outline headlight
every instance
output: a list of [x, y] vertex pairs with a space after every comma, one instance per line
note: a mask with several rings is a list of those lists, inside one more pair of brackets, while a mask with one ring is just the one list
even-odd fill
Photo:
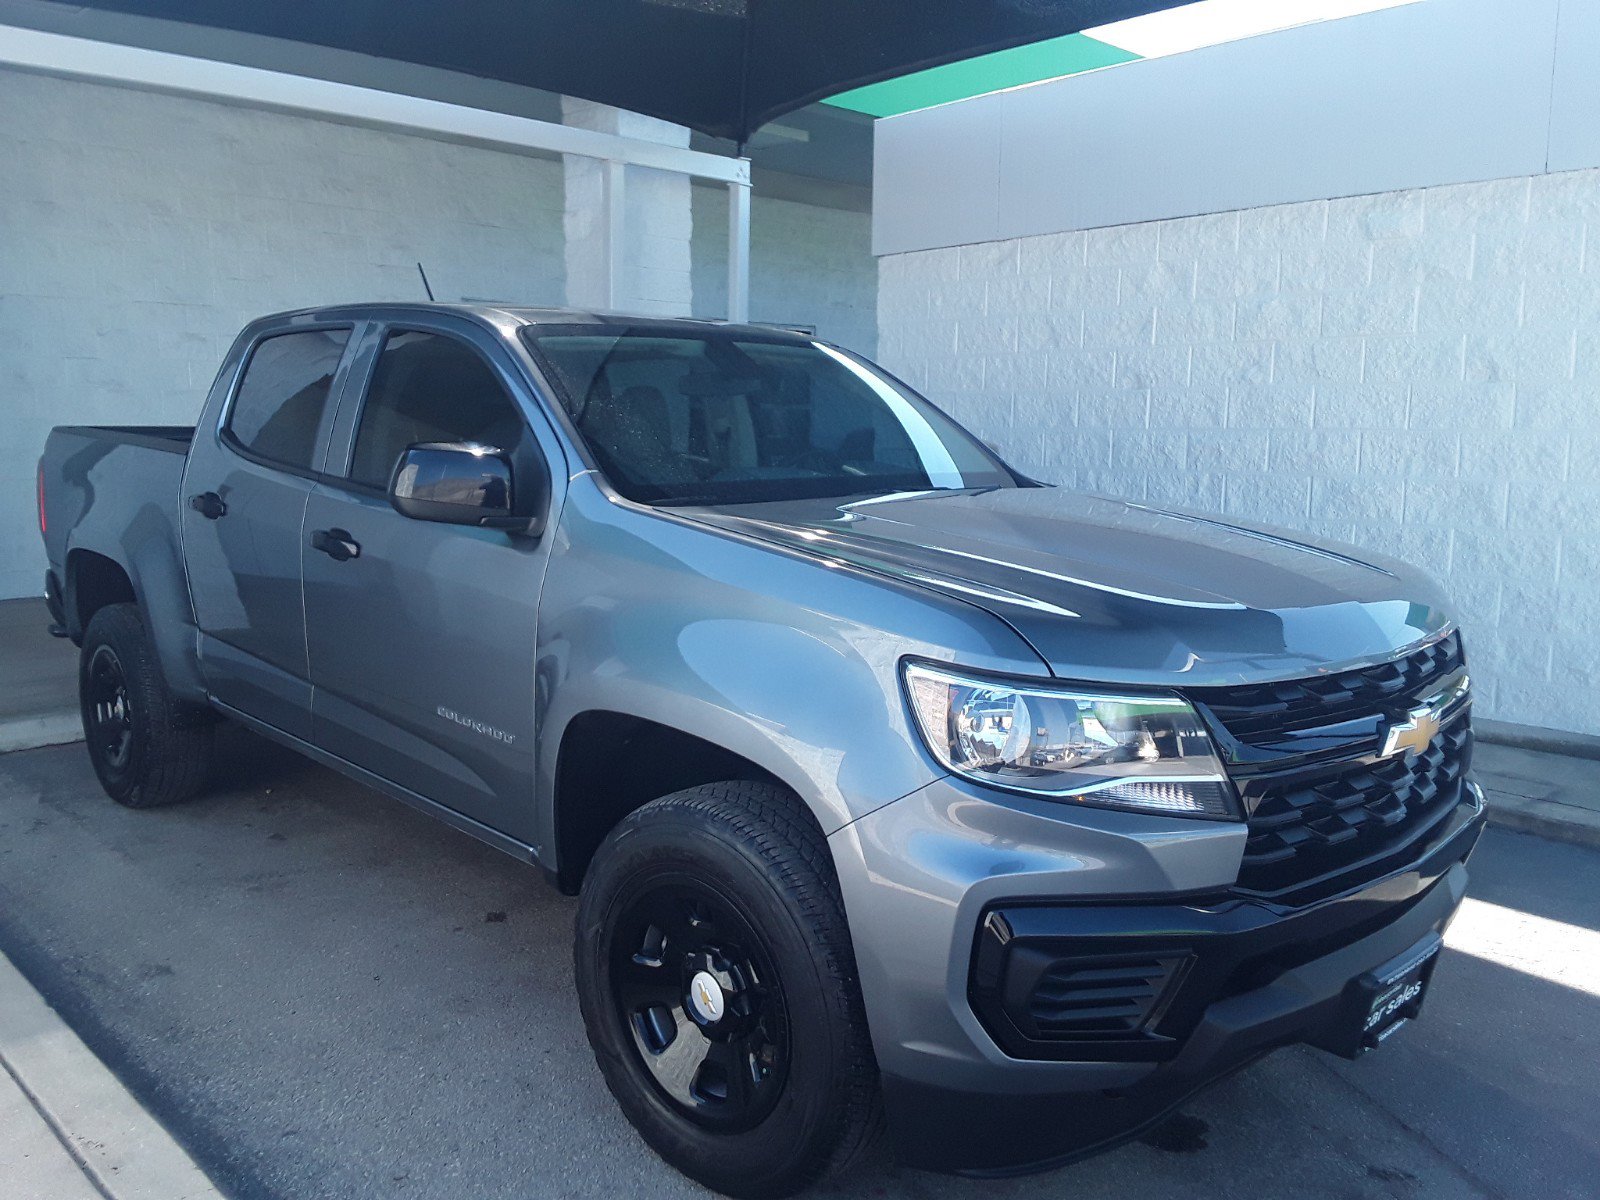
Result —
[[1139, 696], [987, 680], [908, 661], [903, 668], [906, 691], [924, 739], [937, 760], [955, 774], [989, 785], [1061, 800], [1163, 814], [1221, 818], [1236, 816], [1233, 792], [1209, 736], [1193, 708], [1177, 696]]

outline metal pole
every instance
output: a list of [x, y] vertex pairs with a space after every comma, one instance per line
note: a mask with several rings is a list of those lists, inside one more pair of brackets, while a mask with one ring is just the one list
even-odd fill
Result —
[[620, 311], [624, 306], [625, 285], [624, 274], [626, 255], [626, 164], [620, 160], [609, 159], [604, 161], [603, 182], [603, 205], [605, 217], [605, 308], [609, 311]]
[[728, 320], [735, 322], [749, 321], [750, 229], [751, 186], [748, 181], [728, 183], [729, 203], [728, 301]]

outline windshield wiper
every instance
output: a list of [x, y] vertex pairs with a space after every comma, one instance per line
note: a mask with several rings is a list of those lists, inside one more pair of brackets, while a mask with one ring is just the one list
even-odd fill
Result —
[[697, 494], [677, 495], [641, 502], [654, 507], [665, 507], [711, 505], [725, 503], [738, 503], [739, 501], [708, 493]]

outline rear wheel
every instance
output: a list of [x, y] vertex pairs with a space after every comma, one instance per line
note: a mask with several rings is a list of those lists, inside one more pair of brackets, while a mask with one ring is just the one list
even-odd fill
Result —
[[705, 1185], [736, 1197], [786, 1196], [856, 1159], [880, 1127], [876, 1078], [843, 911], [823, 837], [793, 796], [771, 785], [737, 782], [698, 787], [655, 801], [624, 819], [597, 852], [580, 900], [576, 945], [577, 984], [588, 1036], [608, 1085], [634, 1126], [669, 1163]]
[[148, 808], [177, 802], [193, 796], [204, 783], [209, 766], [214, 720], [208, 711], [179, 701], [168, 689], [136, 605], [125, 603], [102, 607], [91, 617], [82, 643], [79, 674], [80, 707], [87, 749], [101, 786], [113, 800], [130, 808]]

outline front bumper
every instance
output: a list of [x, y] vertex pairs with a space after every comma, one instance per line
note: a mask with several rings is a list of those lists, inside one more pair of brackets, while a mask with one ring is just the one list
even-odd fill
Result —
[[[1147, 877], [1157, 862], [1202, 875], [1218, 857], [1214, 834], [1188, 827], [1197, 843], [1163, 846], [1146, 831], [1095, 829], [1059, 872], [1029, 871], [1029, 845], [987, 843], [1022, 873], [974, 881], [942, 911], [949, 927], [952, 966], [938, 1015], [932, 982], [904, 971], [910, 955], [886, 950], [881, 917], [898, 927], [899, 941], [933, 934], [929, 921], [909, 930], [895, 913], [918, 911], [888, 898], [883, 872], [867, 872], [873, 885], [842, 871], [847, 905], [876, 899], [879, 913], [856, 927], [858, 958], [896, 1152], [907, 1165], [973, 1174], [1009, 1174], [1057, 1165], [1135, 1137], [1198, 1090], [1277, 1047], [1306, 1041], [1339, 1051], [1350, 981], [1444, 930], [1465, 894], [1467, 860], [1483, 828], [1481, 792], [1470, 784], [1462, 802], [1408, 867], [1300, 909], [1228, 893], [1223, 886], [1149, 886]], [[1138, 1028], [1062, 1036], [1021, 1015], [1016, 982], [1052, 957], [1179, 962]], [[889, 824], [902, 853], [914, 869], [960, 860], [949, 848], [950, 834], [922, 826], [920, 846], [903, 813]], [[923, 806], [967, 830], [982, 812], [944, 803]], [[883, 831], [867, 829], [853, 843], [868, 863], [888, 848]], [[938, 891], [922, 868], [921, 898]]]

